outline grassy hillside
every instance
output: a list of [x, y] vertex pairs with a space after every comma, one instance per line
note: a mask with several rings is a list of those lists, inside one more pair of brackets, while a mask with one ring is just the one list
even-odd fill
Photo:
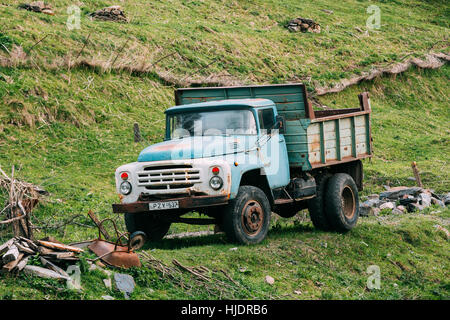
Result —
[[[166, 79], [199, 80], [216, 77], [224, 81], [263, 83], [303, 81], [310, 87], [327, 84], [376, 66], [398, 61], [406, 55], [420, 56], [431, 50], [444, 52], [447, 45], [449, 6], [440, 1], [345, 1], [345, 5], [326, 0], [305, 2], [285, 1], [151, 1], [134, 0], [121, 3], [130, 19], [128, 24], [88, 20], [87, 13], [114, 3], [105, 1], [83, 1], [80, 30], [67, 31], [66, 26], [68, 1], [51, 1], [57, 15], [51, 16], [16, 9], [20, 1], [0, 1], [0, 44], [0, 55], [6, 63], [0, 67], [0, 166], [7, 172], [15, 164], [18, 177], [43, 186], [51, 193], [50, 199], [35, 210], [35, 224], [42, 227], [39, 236], [52, 235], [65, 242], [95, 238], [97, 233], [87, 217], [77, 218], [77, 224], [53, 229], [71, 217], [93, 210], [102, 217], [122, 218], [111, 213], [111, 204], [117, 201], [113, 174], [116, 167], [124, 163], [134, 161], [142, 147], [163, 140], [163, 110], [174, 104], [173, 88]], [[129, 271], [135, 276], [138, 286], [133, 298], [289, 298], [293, 299], [344, 298], [360, 299], [383, 298], [449, 298], [449, 244], [445, 236], [435, 230], [434, 225], [449, 225], [449, 210], [432, 207], [423, 214], [364, 218], [355, 230], [345, 235], [316, 232], [303, 212], [294, 220], [274, 219], [268, 239], [258, 246], [246, 247], [226, 244], [220, 235], [197, 239], [169, 240], [147, 245], [146, 250], [169, 265], [174, 257], [186, 265], [225, 269], [240, 285], [239, 289], [220, 292], [193, 284], [189, 291], [147, 269]], [[445, 66], [439, 70], [412, 70], [401, 76], [378, 79], [320, 99], [329, 107], [358, 105], [357, 93], [367, 88], [370, 93], [373, 112], [372, 121], [375, 157], [365, 163], [365, 195], [382, 190], [384, 185], [412, 185], [410, 162], [417, 161], [424, 184], [440, 193], [450, 191], [449, 98], [450, 67]], [[17, 278], [0, 277], [0, 298], [99, 298], [105, 294], [118, 295], [102, 287], [101, 274], [87, 271], [82, 277], [84, 290], [81, 294], [65, 290], [63, 285], [49, 281], [33, 280], [22, 275]], [[313, 18], [323, 26], [320, 34], [289, 33], [282, 25], [290, 19], [299, 16]], [[366, 9], [371, 3], [381, 7], [381, 28], [364, 37], [355, 27], [365, 28]], [[382, 290], [369, 291], [365, 287], [367, 266], [379, 264], [382, 274]], [[90, 33], [89, 41], [77, 61], [88, 60], [87, 66], [68, 67], [67, 61], [74, 61]], [[134, 121], [139, 123], [145, 142], [134, 144], [132, 128]], [[200, 230], [208, 227], [174, 225], [169, 232]], [[27, 57], [14, 56], [16, 45], [28, 52]], [[276, 281], [272, 287], [264, 282], [264, 275], [271, 275]], [[334, 10], [333, 14], [324, 13], [321, 9]]]

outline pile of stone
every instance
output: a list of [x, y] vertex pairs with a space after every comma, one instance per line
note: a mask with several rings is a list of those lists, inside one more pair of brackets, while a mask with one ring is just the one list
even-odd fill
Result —
[[320, 33], [321, 29], [320, 25], [311, 19], [307, 19], [303, 18], [299, 17], [301, 18], [296, 18], [290, 21], [289, 22], [286, 27], [287, 27], [289, 31], [294, 32], [300, 32], [298, 31], [305, 32]]
[[53, 9], [52, 9], [51, 5], [46, 3], [42, 1], [37, 1], [27, 4], [23, 4], [19, 5], [19, 8], [24, 9], [30, 11], [47, 14], [50, 15], [54, 15]]
[[94, 19], [103, 20], [107, 21], [122, 22], [126, 23], [129, 21], [128, 20], [120, 6], [116, 5], [97, 10], [96, 12], [90, 14], [90, 16]]
[[403, 186], [397, 187], [390, 188], [386, 191], [379, 194], [370, 195], [366, 201], [360, 203], [360, 216], [378, 215], [379, 212], [383, 210], [388, 210], [393, 213], [399, 214], [409, 212], [421, 211], [433, 204], [443, 207], [450, 204], [450, 193], [443, 195], [436, 195], [433, 191], [419, 187], [408, 187]]

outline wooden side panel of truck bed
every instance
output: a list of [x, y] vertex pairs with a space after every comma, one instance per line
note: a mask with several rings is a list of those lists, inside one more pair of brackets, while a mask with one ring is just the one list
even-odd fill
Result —
[[284, 85], [273, 85], [251, 86], [199, 88], [191, 88], [177, 89], [175, 93], [176, 104], [179, 105], [217, 100], [256, 98], [263, 98], [271, 100], [275, 103], [278, 113], [286, 118], [285, 138], [290, 167], [300, 168], [305, 171], [320, 167], [342, 163], [370, 157], [372, 153], [370, 127], [370, 106], [367, 93], [360, 95], [360, 108], [314, 111], [307, 98], [306, 87], [302, 84], [288, 84]]

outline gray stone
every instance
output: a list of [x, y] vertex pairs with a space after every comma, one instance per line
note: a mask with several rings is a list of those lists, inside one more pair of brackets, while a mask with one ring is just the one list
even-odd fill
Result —
[[384, 199], [385, 198], [393, 200], [399, 199], [405, 195], [408, 195], [415, 196], [424, 191], [423, 190], [423, 189], [419, 187], [413, 187], [407, 188], [409, 187], [394, 187], [380, 194], [380, 199]]
[[102, 295], [102, 299], [107, 300], [115, 300], [114, 297], [108, 295], [104, 295], [103, 297]]
[[407, 211], [406, 207], [402, 205], [400, 205], [396, 207], [396, 209], [401, 211], [403, 213]]
[[432, 197], [431, 199], [431, 203], [435, 205], [437, 205], [441, 207], [445, 208], [445, 203], [442, 201], [436, 198]]
[[449, 205], [450, 203], [450, 193], [447, 193], [447, 194], [443, 196], [442, 201], [443, 201], [445, 205]]
[[379, 207], [379, 209], [383, 210], [384, 209], [389, 209], [393, 210], [395, 208], [395, 204], [392, 202], [388, 202], [381, 204]]
[[119, 291], [123, 292], [126, 299], [128, 299], [130, 295], [134, 290], [135, 286], [135, 283], [133, 277], [127, 274], [114, 273], [114, 278], [116, 286], [116, 287]]
[[368, 206], [360, 205], [359, 210], [359, 215], [362, 216], [366, 217], [369, 216], [374, 215], [374, 208]]
[[425, 207], [429, 207], [431, 204], [431, 195], [427, 193], [420, 193], [418, 198], [419, 200], [419, 204]]

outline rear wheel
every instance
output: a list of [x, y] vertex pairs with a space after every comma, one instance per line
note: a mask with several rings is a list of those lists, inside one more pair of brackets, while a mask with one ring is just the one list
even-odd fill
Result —
[[325, 212], [325, 191], [327, 183], [331, 176], [331, 174], [324, 173], [319, 175], [315, 176], [316, 186], [316, 196], [308, 201], [308, 210], [314, 227], [320, 230], [327, 231], [331, 229], [330, 223]]
[[140, 231], [144, 232], [147, 237], [148, 241], [158, 241], [162, 239], [167, 233], [170, 227], [171, 223], [158, 219], [153, 216], [146, 213], [125, 213], [125, 224], [128, 232], [133, 233]]
[[325, 193], [326, 197], [325, 208], [328, 219], [333, 229], [337, 231], [344, 232], [352, 229], [356, 225], [359, 214], [359, 200], [357, 187], [353, 179], [350, 175], [343, 173], [338, 173], [329, 179], [327, 184]]
[[223, 227], [226, 234], [229, 239], [234, 242], [238, 242], [244, 244], [255, 244], [261, 242], [266, 236], [268, 232], [270, 222], [271, 210], [270, 204], [264, 192], [259, 188], [252, 186], [241, 186], [236, 197], [225, 207], [223, 218]]

